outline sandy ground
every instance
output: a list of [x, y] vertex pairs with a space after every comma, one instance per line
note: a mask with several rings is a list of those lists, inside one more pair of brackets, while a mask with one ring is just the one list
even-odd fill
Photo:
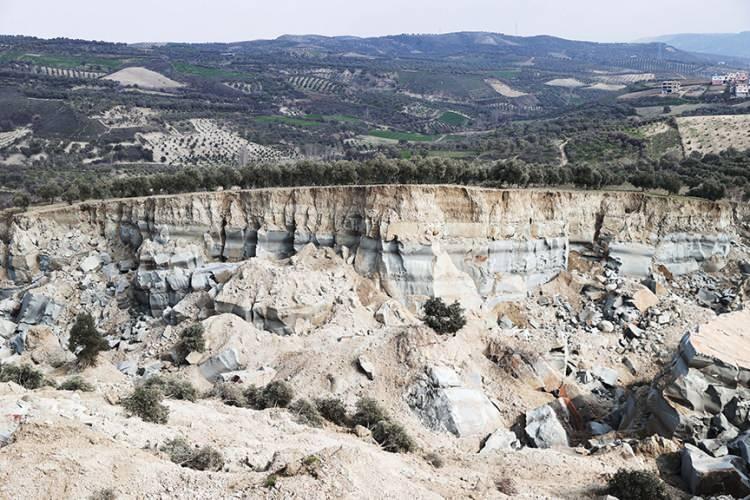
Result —
[[20, 128], [7, 132], [0, 132], [0, 149], [6, 148], [14, 143], [18, 140], [22, 138], [31, 133], [31, 129], [27, 128]]
[[614, 91], [619, 91], [628, 87], [622, 84], [615, 84], [598, 82], [586, 88], [593, 90]]
[[151, 89], [171, 89], [183, 87], [183, 84], [170, 79], [161, 74], [142, 67], [129, 67], [116, 72], [102, 78], [108, 80], [116, 81], [125, 86], [134, 85], [142, 88]]
[[484, 80], [494, 91], [503, 96], [512, 98], [521, 97], [529, 94], [514, 89], [498, 79], [491, 78]]

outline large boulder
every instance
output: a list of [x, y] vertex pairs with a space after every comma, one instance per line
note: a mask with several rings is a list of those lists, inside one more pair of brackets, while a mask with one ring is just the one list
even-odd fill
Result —
[[721, 316], [685, 335], [679, 345], [677, 353], [668, 367], [655, 381], [649, 394], [647, 404], [650, 415], [647, 430], [668, 437], [676, 437], [694, 442], [719, 435], [729, 438], [736, 436], [733, 426], [745, 427], [750, 405], [750, 331], [746, 328], [750, 321], [750, 311], [743, 310]]
[[239, 355], [236, 349], [230, 348], [217, 353], [199, 364], [201, 373], [207, 380], [214, 381], [223, 373], [238, 371], [242, 366], [239, 359]]
[[70, 361], [75, 359], [73, 353], [63, 347], [58, 338], [49, 327], [40, 325], [29, 327], [26, 333], [24, 350], [30, 352], [31, 359], [37, 364], [46, 364], [55, 367], [62, 366], [65, 362]]
[[252, 371], [265, 367], [269, 360], [263, 353], [263, 349], [273, 350], [276, 337], [267, 332], [260, 331], [251, 324], [232, 314], [220, 314], [209, 317], [202, 322], [206, 347], [204, 352], [191, 354], [190, 359], [190, 364], [197, 365], [197, 372], [212, 383], [223, 374], [246, 369]]
[[48, 297], [35, 293], [27, 292], [23, 298], [18, 316], [18, 322], [29, 325], [44, 324], [53, 324], [62, 310], [62, 306], [54, 302]]
[[567, 406], [562, 402], [558, 401], [555, 405], [545, 405], [526, 412], [526, 425], [524, 429], [529, 442], [537, 448], [552, 448], [565, 447], [569, 446], [567, 433], [558, 416], [557, 412], [567, 413]]
[[15, 332], [18, 325], [14, 322], [4, 318], [0, 318], [0, 338], [5, 339], [9, 339]]
[[436, 430], [444, 430], [450, 432], [459, 437], [476, 436], [486, 435], [496, 430], [502, 422], [499, 411], [484, 393], [478, 389], [464, 387], [459, 376], [452, 369], [443, 367], [434, 367], [428, 370], [429, 375], [419, 380], [412, 389], [410, 395], [410, 404], [420, 416], [427, 426]]
[[681, 476], [688, 486], [690, 492], [696, 495], [715, 495], [730, 494], [737, 498], [744, 497], [750, 494], [750, 479], [747, 475], [746, 467], [741, 458], [729, 455], [718, 458], [712, 457], [694, 446], [687, 444], [682, 452]]
[[489, 436], [484, 443], [479, 453], [481, 455], [489, 455], [500, 452], [514, 451], [522, 447], [515, 433], [509, 430], [502, 429], [498, 429]]

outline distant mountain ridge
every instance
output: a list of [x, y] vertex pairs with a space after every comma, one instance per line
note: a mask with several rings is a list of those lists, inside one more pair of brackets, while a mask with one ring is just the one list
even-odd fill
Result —
[[666, 35], [645, 39], [641, 41], [646, 42], [659, 42], [671, 45], [681, 50], [698, 53], [720, 55], [731, 57], [735, 57], [750, 58], [750, 30], [738, 33], [723, 33], [693, 34], [689, 33]]
[[661, 54], [666, 58], [683, 60], [693, 62], [701, 58], [690, 54], [681, 53], [676, 48], [660, 43], [601, 43], [585, 41], [570, 40], [547, 35], [523, 37], [489, 32], [456, 32], [443, 34], [406, 34], [372, 37], [304, 35], [283, 35], [274, 40], [240, 42], [232, 45], [239, 45], [247, 47], [286, 48], [295, 47], [317, 49], [327, 52], [355, 52], [373, 56], [410, 56], [421, 55], [446, 56], [469, 52], [512, 54], [531, 57], [558, 54], [573, 57], [580, 55], [591, 57], [605, 53], [610, 56], [614, 53], [621, 56], [629, 56], [646, 53]]
[[698, 54], [681, 50], [665, 43], [605, 43], [571, 40], [545, 35], [524, 37], [490, 32], [457, 32], [443, 34], [406, 34], [372, 37], [306, 35], [284, 35], [272, 40], [260, 40], [210, 45], [217, 49], [241, 53], [293, 55], [298, 57], [319, 58], [363, 58], [394, 61], [403, 60], [425, 60], [482, 65], [489, 67], [499, 64], [532, 64], [550, 69], [565, 70], [585, 70], [607, 68], [633, 68], [659, 72], [660, 67], [669, 67], [676, 72], [680, 63], [693, 67], [714, 66], [722, 59], [715, 56]]

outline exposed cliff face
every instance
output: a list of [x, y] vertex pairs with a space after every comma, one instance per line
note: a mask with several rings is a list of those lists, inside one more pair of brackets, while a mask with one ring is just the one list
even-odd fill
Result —
[[570, 249], [582, 244], [593, 244], [623, 262], [623, 272], [645, 274], [652, 263], [663, 264], [675, 273], [690, 272], [708, 261], [717, 266], [730, 250], [730, 239], [738, 234], [745, 207], [688, 199], [653, 197], [637, 193], [515, 190], [496, 190], [448, 186], [369, 186], [231, 191], [90, 202], [59, 208], [37, 210], [16, 216], [9, 230], [5, 263], [9, 278], [19, 284], [28, 282], [60, 261], [77, 260], [96, 247], [120, 258], [138, 258], [138, 250], [147, 239], [162, 245], [168, 259], [191, 247], [203, 261], [238, 261], [265, 255], [288, 257], [307, 243], [336, 248], [362, 274], [377, 277], [384, 291], [406, 303], [419, 302], [423, 297], [437, 295], [475, 305], [524, 294], [528, 286], [545, 282], [567, 267]]

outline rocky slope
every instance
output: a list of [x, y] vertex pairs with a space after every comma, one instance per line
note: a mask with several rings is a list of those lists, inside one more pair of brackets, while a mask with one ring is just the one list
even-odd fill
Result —
[[[85, 498], [108, 487], [124, 498], [383, 498], [595, 497], [608, 476], [619, 468], [657, 470], [674, 491], [720, 493], [721, 477], [732, 477], [739, 493], [746, 485], [742, 432], [750, 430], [746, 369], [736, 368], [748, 341], [727, 313], [744, 315], [748, 273], [744, 206], [620, 192], [510, 191], [444, 186], [374, 186], [233, 191], [93, 202], [34, 210], [13, 217], [4, 236], [4, 298], [0, 302], [0, 366], [34, 366], [58, 384], [78, 371], [66, 343], [77, 313], [88, 312], [112, 349], [100, 356], [99, 366], [80, 372], [94, 392], [22, 388], [12, 383], [0, 384], [0, 497], [52, 493], [61, 498]], [[284, 380], [302, 400], [337, 397], [351, 413], [360, 397], [374, 397], [415, 440], [414, 451], [401, 455], [382, 451], [366, 429], [352, 430], [330, 423], [315, 427], [291, 410], [235, 408], [209, 397], [191, 401], [167, 400], [168, 424], [148, 423], [130, 415], [117, 403], [156, 374], [190, 382], [202, 393], [221, 381], [242, 389]], [[221, 450], [226, 464], [217, 472], [198, 472], [170, 462], [161, 446], [176, 436]], [[433, 295], [462, 303], [468, 323], [454, 335], [438, 335], [422, 322], [422, 303]], [[180, 332], [197, 323], [204, 327], [205, 347], [180, 363], [175, 353]], [[684, 446], [685, 459], [674, 468], [674, 456]], [[719, 348], [717, 338], [729, 338], [733, 349]], [[299, 465], [314, 455], [317, 466]]]

